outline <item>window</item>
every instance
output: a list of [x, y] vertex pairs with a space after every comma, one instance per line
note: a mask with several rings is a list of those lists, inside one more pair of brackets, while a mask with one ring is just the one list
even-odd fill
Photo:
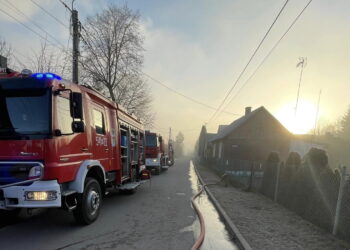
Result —
[[0, 98], [0, 108], [2, 112], [0, 112], [0, 134], [4, 135], [15, 134], [48, 134], [49, 132], [49, 95], [47, 90], [44, 89], [40, 90], [2, 90], [2, 95]]
[[69, 99], [61, 96], [57, 96], [57, 114], [58, 128], [61, 132], [63, 134], [69, 134], [73, 133], [72, 126], [73, 118], [71, 117], [70, 110], [70, 103]]
[[146, 146], [151, 147], [156, 147], [158, 146], [157, 142], [157, 138], [156, 134], [147, 134], [146, 137]]
[[105, 130], [104, 119], [103, 113], [101, 111], [94, 109], [93, 111], [93, 115], [94, 123], [97, 135], [98, 134], [105, 134]]

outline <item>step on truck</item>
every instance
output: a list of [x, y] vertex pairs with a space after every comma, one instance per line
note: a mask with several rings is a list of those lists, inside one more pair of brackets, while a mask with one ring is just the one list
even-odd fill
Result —
[[134, 191], [141, 183], [140, 178], [145, 175], [145, 171], [144, 138], [145, 134], [143, 126], [139, 119], [128, 113], [125, 109], [109, 100], [89, 87], [70, 83], [51, 73], [41, 73], [31, 74], [26, 71], [22, 74], [14, 72], [8, 69], [1, 69], [0, 74], [0, 209], [12, 211], [24, 208], [64, 208], [73, 212], [75, 219], [81, 224], [89, 224], [96, 220], [99, 215], [103, 196], [110, 190], [117, 189], [124, 191]]
[[151, 171], [154, 170], [155, 174], [158, 175], [160, 174], [162, 170], [165, 170], [174, 163], [173, 156], [173, 150], [171, 142], [167, 145], [165, 144], [162, 136], [154, 132], [147, 131], [145, 132], [146, 142], [146, 146], [145, 150], [146, 158], [145, 163], [146, 161], [146, 169]]

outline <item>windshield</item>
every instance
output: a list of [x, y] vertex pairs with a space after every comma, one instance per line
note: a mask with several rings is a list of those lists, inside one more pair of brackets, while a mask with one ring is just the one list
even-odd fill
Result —
[[49, 93], [48, 89], [0, 89], [0, 137], [10, 137], [14, 135], [41, 135], [49, 133], [50, 121], [49, 117], [50, 111]]
[[156, 147], [157, 145], [157, 136], [155, 135], [146, 135], [146, 146]]

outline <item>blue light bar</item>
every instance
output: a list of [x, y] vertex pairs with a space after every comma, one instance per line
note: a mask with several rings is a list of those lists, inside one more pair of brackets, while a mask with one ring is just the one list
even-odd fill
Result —
[[34, 77], [38, 79], [42, 79], [44, 78], [51, 79], [55, 79], [59, 80], [63, 79], [59, 76], [55, 74], [51, 73], [36, 73], [31, 76]]

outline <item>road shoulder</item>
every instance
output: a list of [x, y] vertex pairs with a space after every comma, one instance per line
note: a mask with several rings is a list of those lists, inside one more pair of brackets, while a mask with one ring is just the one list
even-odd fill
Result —
[[[338, 239], [321, 229], [306, 221], [299, 216], [265, 197], [259, 194], [242, 191], [231, 186], [226, 187], [224, 183], [217, 185], [208, 187], [208, 188], [242, 235], [253, 249], [350, 249], [349, 243]], [[197, 170], [205, 183], [213, 183], [218, 181], [220, 177], [210, 169], [196, 163]]]

